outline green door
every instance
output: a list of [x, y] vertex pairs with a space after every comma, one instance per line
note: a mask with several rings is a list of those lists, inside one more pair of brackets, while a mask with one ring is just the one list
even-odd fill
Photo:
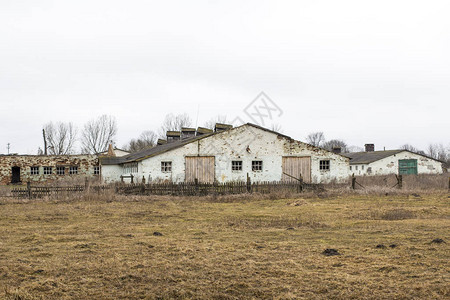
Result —
[[413, 174], [417, 174], [417, 160], [415, 159], [406, 159], [402, 160], [399, 160], [399, 174], [402, 175]]

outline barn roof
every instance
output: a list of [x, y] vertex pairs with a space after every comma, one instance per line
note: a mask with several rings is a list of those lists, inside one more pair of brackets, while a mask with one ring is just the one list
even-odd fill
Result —
[[350, 158], [350, 164], [368, 164], [388, 157], [397, 154], [401, 152], [408, 152], [417, 155], [419, 155], [436, 161], [443, 162], [423, 154], [414, 152], [407, 150], [403, 149], [399, 149], [397, 150], [393, 150], [375, 151], [365, 152], [343, 153], [343, 155], [349, 158]]
[[343, 153], [343, 155], [351, 159], [349, 164], [367, 164], [396, 154], [404, 151], [406, 150], [389, 150], [385, 151], [379, 151], [361, 152], [347, 153]]
[[100, 157], [100, 161], [102, 165], [111, 165], [122, 164], [132, 162], [139, 161], [173, 150], [184, 146], [191, 143], [208, 137], [213, 135], [220, 134], [247, 125], [264, 131], [269, 132], [288, 139], [293, 140], [291, 137], [285, 135], [269, 129], [251, 123], [247, 123], [240, 126], [226, 130], [217, 132], [211, 132], [203, 134], [200, 136], [196, 136], [184, 139], [174, 141], [165, 144], [159, 145], [120, 157]]

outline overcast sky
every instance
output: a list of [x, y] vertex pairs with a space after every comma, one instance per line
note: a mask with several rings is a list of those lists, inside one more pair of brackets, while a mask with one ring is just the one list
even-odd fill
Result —
[[327, 139], [341, 138], [351, 145], [362, 146], [366, 143], [375, 143], [377, 150], [396, 148], [407, 142], [423, 149], [430, 143], [450, 144], [450, 1], [260, 1], [94, 1], [78, 1], [0, 0], [0, 153], [7, 153], [7, 143], [11, 143], [11, 152], [35, 154], [42, 145], [42, 124], [51, 121], [71, 121], [81, 128], [85, 122], [103, 114], [116, 116], [119, 127], [116, 145], [121, 146], [145, 130], [157, 130], [167, 113], [188, 113], [198, 125], [219, 114], [250, 121], [244, 110], [262, 90], [283, 112], [275, 114], [263, 124], [279, 123], [284, 133], [302, 141], [312, 131], [323, 131]]

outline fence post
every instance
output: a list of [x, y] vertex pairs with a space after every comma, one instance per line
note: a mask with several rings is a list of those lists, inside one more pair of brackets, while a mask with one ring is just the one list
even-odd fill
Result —
[[123, 175], [120, 176], [121, 182], [122, 184], [124, 182]]
[[89, 186], [90, 186], [88, 178], [86, 176], [85, 180], [85, 184], [84, 191], [88, 191], [89, 190]]
[[352, 186], [352, 189], [355, 190], [356, 186], [356, 178], [353, 172], [352, 177], [352, 184], [351, 182]]
[[398, 189], [402, 189], [402, 175], [398, 175], [397, 179], [398, 181]]
[[195, 187], [195, 191], [196, 195], [198, 195], [199, 189], [199, 184], [198, 186], [199, 183], [197, 178], [195, 178], [194, 181]]
[[32, 197], [31, 186], [31, 182], [29, 181], [27, 181], [27, 190], [28, 198], [31, 199]]
[[299, 175], [299, 185], [298, 189], [300, 193], [301, 192], [303, 191], [303, 179], [301, 173]]
[[252, 189], [251, 180], [248, 172], [247, 174], [247, 191], [248, 193], [252, 193]]
[[448, 188], [450, 192], [450, 176], [448, 182]]
[[142, 178], [142, 184], [146, 185], [145, 184], [146, 182], [145, 177], [144, 175]]
[[131, 179], [131, 184], [135, 183], [134, 182], [134, 177], [131, 173], [130, 175]]

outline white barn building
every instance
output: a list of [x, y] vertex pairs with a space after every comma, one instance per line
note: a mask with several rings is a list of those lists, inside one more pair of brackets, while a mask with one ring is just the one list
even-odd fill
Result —
[[401, 149], [399, 150], [374, 151], [374, 144], [366, 144], [366, 152], [345, 153], [344, 155], [350, 158], [350, 174], [354, 174], [358, 176], [363, 175], [380, 175], [397, 174], [401, 175], [410, 174], [439, 174], [443, 173], [443, 162], [424, 155]]
[[144, 177], [146, 182], [192, 182], [196, 179], [200, 182], [210, 183], [214, 182], [247, 181], [247, 174], [252, 182], [269, 181], [292, 181], [301, 176], [305, 182], [316, 183], [328, 182], [332, 180], [342, 181], [347, 179], [349, 175], [349, 159], [344, 156], [295, 140], [287, 136], [253, 124], [248, 123], [234, 128], [217, 123], [215, 132], [210, 132], [199, 130], [193, 134], [191, 129], [186, 129], [186, 134], [170, 132], [168, 142], [149, 149], [121, 157], [100, 157], [103, 182], [111, 182], [120, 181], [122, 176], [132, 175], [140, 183]]

